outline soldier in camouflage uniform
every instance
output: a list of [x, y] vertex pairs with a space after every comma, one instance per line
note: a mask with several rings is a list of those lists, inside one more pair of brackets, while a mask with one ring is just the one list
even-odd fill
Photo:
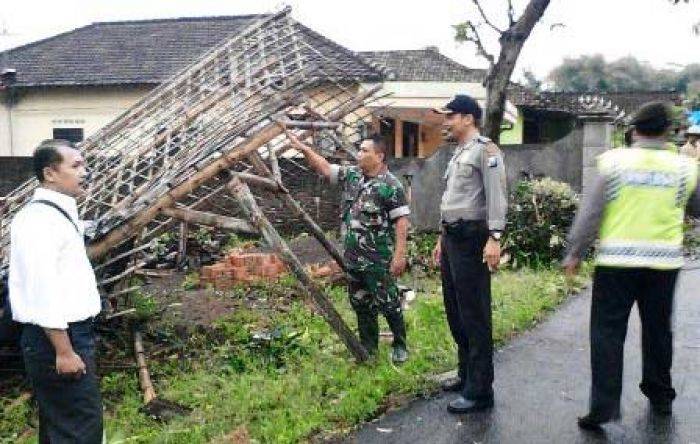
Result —
[[397, 285], [395, 279], [406, 267], [406, 239], [409, 209], [402, 184], [388, 169], [384, 161], [386, 156], [386, 144], [380, 136], [373, 136], [363, 141], [360, 148], [357, 166], [344, 166], [331, 164], [309, 147], [301, 143], [291, 133], [287, 133], [294, 146], [302, 152], [311, 166], [333, 184], [341, 184], [343, 188], [341, 207], [342, 220], [341, 233], [345, 248], [344, 258], [349, 269], [351, 281], [348, 287], [350, 302], [357, 316], [361, 342], [370, 353], [376, 353], [379, 337], [378, 312], [384, 315], [394, 336], [392, 358], [396, 362], [403, 362], [407, 359], [406, 332]]

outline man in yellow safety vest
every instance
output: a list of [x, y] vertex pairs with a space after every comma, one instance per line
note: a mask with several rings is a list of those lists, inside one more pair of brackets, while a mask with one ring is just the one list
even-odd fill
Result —
[[599, 431], [601, 424], [620, 418], [620, 399], [622, 387], [623, 351], [628, 319], [633, 303], [637, 303], [642, 326], [643, 372], [640, 390], [649, 399], [654, 414], [670, 415], [675, 394], [671, 381], [672, 345], [671, 320], [676, 279], [683, 262], [682, 244], [684, 214], [687, 208], [694, 213], [700, 208], [700, 190], [698, 186], [698, 166], [696, 161], [666, 149], [665, 136], [671, 124], [670, 110], [663, 103], [653, 102], [644, 105], [632, 119], [633, 147], [609, 150], [598, 158], [598, 176], [585, 196], [570, 233], [568, 249], [563, 264], [569, 276], [575, 273], [583, 255], [598, 235], [593, 282], [590, 329], [592, 384], [588, 414], [578, 418], [579, 427]]

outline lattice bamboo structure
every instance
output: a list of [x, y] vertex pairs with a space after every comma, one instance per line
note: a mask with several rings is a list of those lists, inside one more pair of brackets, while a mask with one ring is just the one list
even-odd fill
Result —
[[[103, 291], [119, 296], [133, 289], [114, 285], [125, 280], [149, 260], [149, 247], [156, 238], [181, 220], [237, 231], [261, 234], [280, 255], [316, 303], [319, 310], [358, 360], [366, 360], [367, 354], [320, 289], [315, 286], [295, 257], [261, 211], [248, 187], [278, 193], [291, 212], [302, 219], [309, 230], [344, 268], [342, 256], [284, 186], [285, 173], [277, 160], [290, 149], [280, 121], [303, 139], [322, 131], [347, 148], [359, 139], [358, 130], [368, 118], [366, 106], [378, 89], [360, 91], [358, 79], [354, 79], [331, 59], [324, 56], [307, 43], [287, 10], [266, 16], [207, 53], [200, 59], [155, 89], [122, 115], [79, 145], [92, 174], [86, 196], [78, 202], [81, 218], [95, 221], [95, 236], [88, 247]], [[0, 220], [0, 248], [4, 269], [8, 263], [9, 225], [12, 217], [31, 197], [38, 184], [33, 178], [7, 196]], [[241, 207], [248, 221], [206, 211], [225, 200], [233, 200]]]

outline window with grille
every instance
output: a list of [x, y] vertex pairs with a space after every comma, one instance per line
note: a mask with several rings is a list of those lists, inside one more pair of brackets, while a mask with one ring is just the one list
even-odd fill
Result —
[[76, 143], [80, 142], [84, 140], [84, 132], [83, 128], [53, 128], [53, 139], [67, 140], [71, 142]]

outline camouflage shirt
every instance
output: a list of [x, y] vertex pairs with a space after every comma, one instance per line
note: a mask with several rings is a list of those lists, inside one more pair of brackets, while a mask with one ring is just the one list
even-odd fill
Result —
[[344, 240], [345, 251], [344, 255], [349, 267], [361, 271], [379, 266], [383, 268], [388, 267], [392, 257], [394, 244], [394, 220], [409, 214], [409, 209], [404, 190], [400, 181], [388, 170], [375, 177], [365, 177], [358, 166], [331, 165], [331, 183], [341, 184], [343, 188], [341, 207], [341, 235]]

